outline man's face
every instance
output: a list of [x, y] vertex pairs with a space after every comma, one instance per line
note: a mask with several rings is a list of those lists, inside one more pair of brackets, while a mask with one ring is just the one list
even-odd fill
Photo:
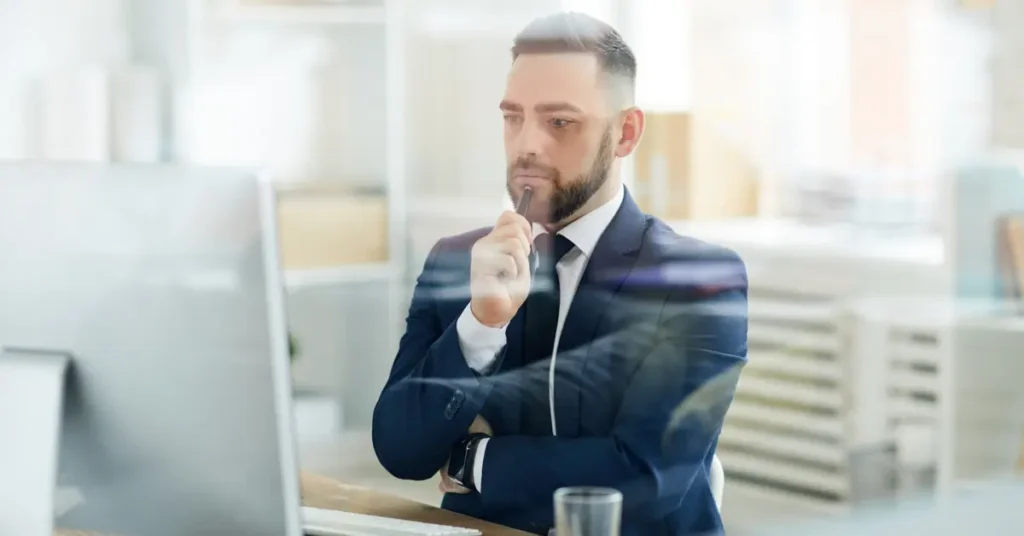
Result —
[[571, 216], [591, 198], [606, 181], [615, 155], [615, 118], [610, 116], [609, 94], [601, 76], [597, 58], [591, 54], [575, 53], [524, 54], [515, 59], [508, 78], [506, 92], [501, 107], [504, 118], [504, 140], [508, 168], [507, 189], [514, 202], [519, 200], [525, 186], [530, 186], [534, 192], [528, 218], [541, 223], [558, 223]]

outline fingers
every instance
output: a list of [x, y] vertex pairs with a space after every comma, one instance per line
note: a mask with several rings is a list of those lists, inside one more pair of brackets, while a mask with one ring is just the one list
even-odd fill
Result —
[[529, 257], [527, 253], [520, 251], [512, 255], [512, 258], [516, 267], [516, 272], [513, 273], [512, 277], [517, 283], [524, 284], [527, 292], [530, 286], [530, 280], [531, 272], [529, 262]]
[[439, 483], [438, 488], [442, 493], [467, 494], [471, 491], [460, 486], [454, 485], [450, 487], [443, 484], [444, 483]]
[[514, 257], [508, 254], [503, 254], [494, 259], [494, 261], [499, 271], [503, 276], [513, 280], [519, 279], [521, 275], [519, 269], [518, 265]]
[[510, 255], [520, 251], [525, 252], [529, 252], [530, 248], [529, 242], [520, 236], [513, 236], [509, 237], [496, 237], [495, 240], [496, 247], [502, 252]]
[[461, 486], [453, 484], [439, 486], [439, 489], [444, 493], [467, 494], [471, 491], [470, 490]]
[[467, 494], [471, 490], [454, 483], [448, 476], [446, 471], [442, 471], [440, 480], [438, 486], [439, 491], [446, 493]]
[[511, 211], [505, 211], [500, 216], [495, 226], [495, 230], [507, 228], [511, 228], [521, 232], [523, 236], [527, 238], [532, 237], [532, 227], [528, 220], [523, 216]]
[[489, 436], [493, 436], [493, 432], [491, 427], [488, 421], [479, 415], [474, 418], [474, 422], [470, 425], [469, 430], [470, 433], [481, 433], [485, 434]]
[[505, 225], [507, 226], [497, 227], [492, 230], [490, 237], [495, 242], [517, 241], [524, 250], [529, 251], [532, 245], [532, 232], [526, 232], [517, 225]]
[[525, 217], [511, 210], [506, 210], [498, 218], [497, 226], [512, 223], [521, 226], [525, 232], [530, 232], [530, 223]]
[[498, 251], [516, 261], [520, 258], [527, 258], [529, 254], [530, 249], [528, 244], [524, 244], [519, 238], [507, 238], [500, 242], [497, 246]]
[[528, 260], [530, 248], [529, 243], [517, 230], [513, 228], [512, 232], [506, 232], [504, 237], [500, 236], [489, 237], [488, 242], [481, 244], [483, 256], [496, 272], [509, 279], [514, 280], [519, 279], [530, 269]]
[[479, 241], [475, 249], [479, 246], [477, 253], [490, 267], [503, 277], [515, 280], [521, 278], [524, 269], [528, 269], [528, 262], [523, 263], [523, 259], [527, 259], [532, 245], [532, 234], [530, 225], [521, 215], [508, 211], [500, 216], [497, 224], [485, 238]]
[[[505, 316], [509, 313], [513, 314], [522, 302], [521, 298], [529, 292], [531, 276], [530, 271], [530, 252], [532, 248], [532, 232], [531, 227], [524, 217], [513, 212], [505, 212], [500, 217], [497, 224], [489, 233], [474, 244], [472, 254], [471, 276], [474, 283], [473, 298], [496, 297], [505, 299], [501, 304], [505, 309], [500, 316]], [[509, 298], [516, 298], [510, 303]], [[488, 281], [487, 286], [482, 283]], [[495, 295], [484, 296], [491, 293]]]

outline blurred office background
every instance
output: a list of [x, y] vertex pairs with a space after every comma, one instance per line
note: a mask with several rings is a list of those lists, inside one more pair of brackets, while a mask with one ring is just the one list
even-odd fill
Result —
[[734, 247], [746, 258], [751, 281], [750, 359], [718, 449], [727, 473], [724, 513], [728, 526], [739, 529], [843, 514], [868, 501], [939, 496], [1013, 474], [1024, 460], [1024, 322], [1015, 307], [1024, 257], [1006, 237], [1024, 237], [1024, 228], [998, 233], [1000, 216], [1024, 211], [1024, 185], [1017, 151], [1024, 146], [1024, 0], [133, 0], [0, 0], [0, 159], [256, 166], [270, 172], [279, 185], [279, 219], [291, 328], [300, 348], [293, 368], [305, 468], [437, 503], [435, 483], [395, 483], [376, 466], [368, 441], [369, 416], [398, 344], [411, 285], [434, 241], [491, 222], [506, 204], [499, 102], [514, 33], [533, 18], [559, 9], [583, 10], [616, 25], [635, 49], [639, 62], [638, 99], [649, 115], [643, 146], [625, 165], [627, 183], [640, 204], [686, 233]]

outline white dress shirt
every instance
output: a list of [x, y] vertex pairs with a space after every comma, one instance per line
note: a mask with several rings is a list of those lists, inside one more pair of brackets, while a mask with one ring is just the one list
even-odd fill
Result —
[[[553, 434], [557, 435], [554, 398], [554, 377], [558, 345], [565, 320], [580, 280], [598, 241], [618, 211], [624, 198], [624, 189], [620, 188], [615, 197], [562, 229], [558, 233], [569, 239], [575, 247], [556, 264], [559, 281], [560, 306], [549, 373], [549, 403], [551, 410], [551, 422]], [[488, 373], [506, 343], [506, 327], [494, 328], [481, 324], [471, 312], [471, 308], [467, 305], [456, 324], [460, 347], [470, 367], [482, 374]], [[478, 489], [482, 491], [482, 468], [487, 439], [483, 439], [478, 446], [474, 467], [474, 480]], [[543, 226], [535, 223], [533, 227], [533, 237], [547, 232]]]

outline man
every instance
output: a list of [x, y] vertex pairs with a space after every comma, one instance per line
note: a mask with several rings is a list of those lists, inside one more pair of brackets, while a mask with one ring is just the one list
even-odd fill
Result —
[[742, 261], [731, 251], [676, 235], [667, 225], [641, 212], [621, 183], [619, 164], [640, 142], [645, 115], [633, 105], [636, 65], [632, 52], [613, 28], [583, 14], [560, 14], [534, 21], [516, 37], [512, 52], [514, 59], [502, 103], [509, 194], [517, 204], [528, 186], [534, 193], [524, 216], [506, 211], [492, 227], [441, 240], [431, 252], [416, 286], [396, 361], [373, 414], [373, 442], [378, 459], [389, 472], [401, 479], [426, 480], [440, 472], [444, 508], [544, 535], [553, 525], [553, 492], [565, 486], [606, 486], [623, 492], [623, 535], [714, 534], [722, 525], [709, 487], [708, 474], [722, 421], [746, 355], [746, 277]]

